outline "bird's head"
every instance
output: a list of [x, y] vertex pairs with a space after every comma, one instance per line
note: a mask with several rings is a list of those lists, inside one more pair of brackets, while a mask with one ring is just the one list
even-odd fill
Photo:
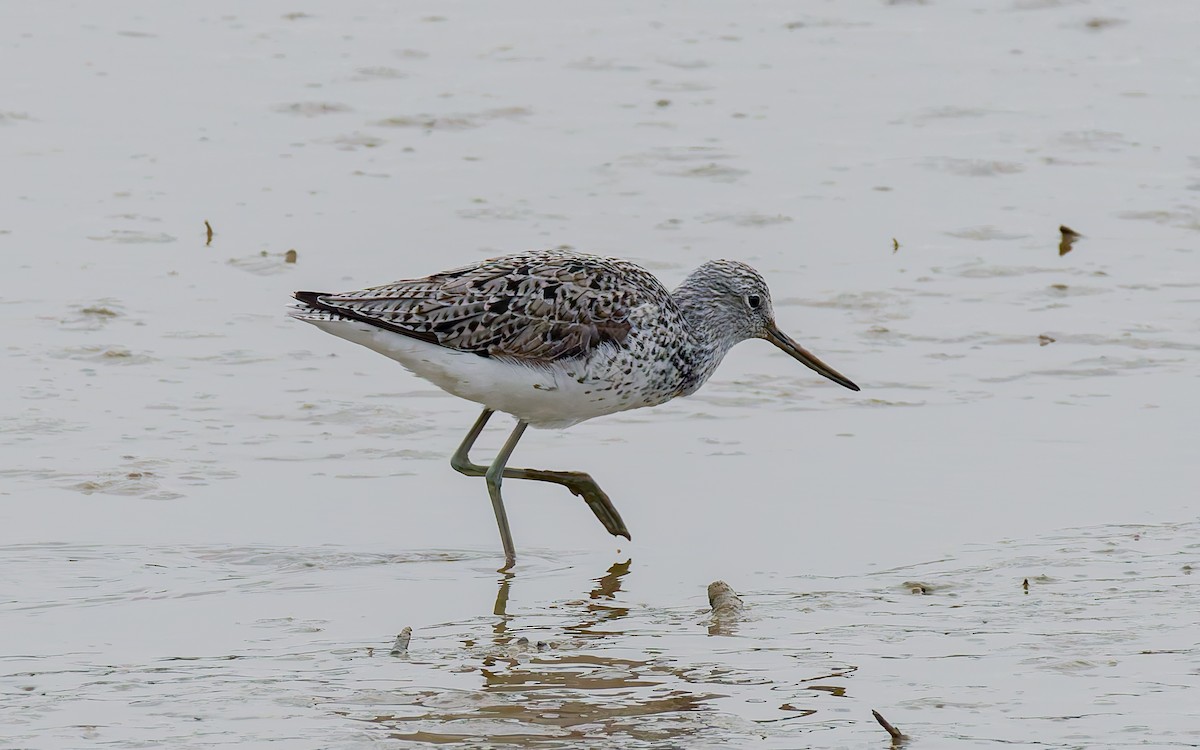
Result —
[[707, 325], [721, 326], [720, 334], [738, 341], [753, 338], [765, 339], [817, 373], [851, 390], [858, 391], [859, 387], [815, 356], [778, 328], [775, 319], [769, 288], [759, 272], [747, 264], [731, 260], [715, 260], [704, 264], [690, 275], [684, 286], [691, 287], [692, 296], [705, 298], [694, 300], [710, 306], [711, 314], [707, 316]]

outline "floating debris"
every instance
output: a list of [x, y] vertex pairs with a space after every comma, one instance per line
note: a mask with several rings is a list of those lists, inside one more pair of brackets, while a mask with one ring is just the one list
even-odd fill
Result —
[[799, 708], [790, 703], [784, 703], [779, 706], [780, 710], [797, 712], [801, 716], [808, 716], [816, 713], [816, 709]]
[[272, 109], [276, 112], [306, 117], [314, 117], [324, 115], [350, 112], [351, 108], [345, 104], [328, 102], [305, 101], [277, 105]]
[[991, 225], [981, 225], [979, 226], [967, 227], [959, 230], [943, 232], [948, 236], [976, 241], [1009, 241], [1023, 239], [1029, 235], [1007, 231]]
[[734, 616], [741, 613], [745, 606], [743, 601], [726, 582], [719, 580], [709, 584], [707, 591], [711, 609], [714, 616]]
[[1051, 337], [1043, 334], [1038, 336], [1039, 346], [1043, 346], [1043, 347], [1056, 342], [1056, 339]]
[[228, 263], [233, 266], [245, 271], [259, 275], [268, 275], [286, 272], [289, 270], [289, 266], [296, 263], [297, 255], [295, 249], [282, 253], [272, 253], [266, 250], [262, 250], [257, 254], [240, 258], [230, 258]]
[[374, 79], [401, 79], [408, 76], [401, 71], [387, 66], [370, 66], [358, 68], [356, 72], [361, 78]]
[[407, 654], [411, 638], [412, 631], [411, 627], [406, 626], [397, 636], [390, 652], [390, 656], [399, 656]]
[[661, 108], [668, 107], [672, 102], [668, 99], [660, 99], [655, 102], [656, 106]]
[[[352, 151], [362, 148], [378, 148], [387, 142], [383, 139], [375, 136], [359, 133], [354, 133], [335, 137], [330, 139], [323, 139], [319, 142], [335, 145], [339, 150]], [[367, 174], [360, 171], [354, 173], [357, 174]]]
[[51, 352], [50, 356], [60, 358], [97, 363], [110, 363], [122, 365], [133, 365], [150, 363], [156, 360], [148, 354], [135, 353], [125, 347], [117, 346], [87, 345], [89, 346], [69, 347]]
[[104, 318], [119, 317], [119, 312], [114, 311], [107, 307], [101, 306], [88, 306], [90, 307], [85, 307], [80, 310], [80, 314]]
[[478, 128], [495, 121], [519, 120], [533, 113], [528, 107], [512, 106], [473, 112], [438, 114], [423, 113], [390, 117], [374, 123], [375, 126], [398, 128], [417, 128], [427, 130], [453, 131]]
[[1094, 17], [1085, 22], [1084, 26], [1087, 30], [1094, 31], [1098, 31], [1127, 23], [1125, 20], [1112, 18], [1098, 17]]
[[533, 652], [546, 652], [559, 647], [557, 642], [540, 640], [534, 641], [525, 636], [519, 636], [508, 643], [502, 653], [491, 654], [489, 658], [502, 659], [520, 658]]
[[708, 635], [732, 635], [745, 606], [742, 600], [726, 582], [717, 580], [711, 583], [707, 589], [708, 597], [712, 614], [708, 627]]
[[1074, 243], [1083, 236], [1065, 225], [1060, 225], [1059, 230], [1061, 235], [1061, 239], [1058, 247], [1060, 257], [1070, 252]]
[[893, 245], [893, 255], [900, 249], [900, 244], [897, 239], [893, 237], [892, 239]]
[[880, 725], [891, 737], [893, 745], [903, 742], [907, 737], [902, 733], [882, 716], [878, 711], [872, 709], [872, 714], [875, 719]]
[[725, 222], [744, 227], [762, 227], [792, 222], [794, 220], [789, 216], [780, 214], [772, 215], [753, 212], [745, 213], [710, 213], [699, 217], [701, 221], [708, 223], [715, 222]]
[[104, 328], [123, 313], [106, 306], [94, 305], [82, 308], [74, 308], [73, 314], [65, 315], [59, 319], [60, 325], [67, 330], [76, 330], [97, 331]]
[[109, 241], [124, 244], [169, 243], [177, 240], [174, 236], [164, 233], [145, 232], [136, 230], [111, 230], [107, 236], [88, 236], [88, 240], [99, 241]]
[[206, 247], [211, 245], [213, 239], [214, 233], [213, 229], [209, 221], [205, 220], [204, 223], [206, 231]]
[[929, 167], [961, 176], [974, 177], [991, 177], [1025, 172], [1025, 166], [1020, 163], [956, 158], [930, 158], [925, 163]]

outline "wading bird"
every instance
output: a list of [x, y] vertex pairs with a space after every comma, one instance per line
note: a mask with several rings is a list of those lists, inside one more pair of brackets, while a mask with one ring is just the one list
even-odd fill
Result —
[[[504, 548], [507, 569], [515, 563], [516, 554], [500, 490], [503, 478], [559, 483], [584, 500], [611, 535], [631, 537], [607, 494], [584, 472], [507, 468], [508, 459], [527, 427], [564, 428], [595, 417], [658, 404], [695, 392], [713, 373], [731, 347], [747, 338], [764, 338], [812, 370], [853, 391], [860, 388], [777, 329], [768, 288], [760, 274], [746, 264], [729, 260], [709, 261], [695, 270], [672, 293], [649, 272], [627, 261], [555, 249], [511, 254], [425, 277], [343, 293], [296, 292], [292, 316], [400, 362], [408, 370], [456, 396], [484, 405], [482, 413], [450, 460], [454, 469], [466, 475], [485, 477]], [[495, 410], [515, 416], [517, 425], [489, 467], [473, 463], [467, 454]]]

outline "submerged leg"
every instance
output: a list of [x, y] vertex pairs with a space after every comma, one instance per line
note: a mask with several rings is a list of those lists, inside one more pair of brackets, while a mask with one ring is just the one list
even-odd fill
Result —
[[501, 495], [501, 484], [505, 474], [505, 464], [528, 425], [524, 421], [519, 421], [491, 465], [486, 471], [485, 477], [500, 533], [505, 554], [505, 565], [502, 571], [510, 568], [516, 563], [515, 549]]
[[[572, 471], [555, 471], [515, 468], [504, 468], [502, 477], [507, 478], [549, 482], [565, 486], [575, 495], [581, 497], [608, 531], [615, 536], [631, 537], [620, 515], [607, 495], [587, 473]], [[493, 412], [486, 407], [452, 458], [450, 463], [454, 469], [468, 476], [485, 476], [489, 468], [471, 462], [468, 454]]]

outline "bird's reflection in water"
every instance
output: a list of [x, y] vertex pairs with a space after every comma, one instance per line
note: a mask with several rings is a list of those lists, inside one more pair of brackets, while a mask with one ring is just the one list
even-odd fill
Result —
[[[568, 602], [572, 610], [581, 607], [591, 615], [578, 624], [565, 626], [565, 631], [582, 635], [604, 635], [604, 633], [594, 633], [591, 629], [599, 623], [617, 620], [629, 614], [629, 608], [608, 603], [615, 601], [621, 589], [621, 579], [629, 573], [631, 560], [613, 564], [603, 576], [595, 579], [587, 601]], [[512, 617], [507, 611], [509, 598], [516, 573], [511, 570], [502, 573], [498, 583], [497, 594], [492, 613], [499, 618], [493, 626], [494, 641], [498, 646], [509, 643], [508, 625]], [[619, 631], [609, 634], [620, 635]]]
[[[598, 631], [594, 628], [601, 623], [614, 622], [628, 615], [629, 608], [616, 604], [617, 596], [621, 589], [621, 579], [630, 572], [631, 559], [623, 562], [615, 563], [600, 577], [593, 580], [594, 585], [589, 592], [587, 600], [573, 600], [560, 605], [561, 609], [571, 613], [577, 612], [585, 615], [581, 622], [559, 625], [563, 633], [582, 639], [591, 639], [622, 635], [620, 631]], [[515, 617], [508, 613], [508, 603], [516, 573], [510, 570], [502, 572], [492, 613], [498, 618], [492, 626], [493, 640], [497, 653], [506, 653], [510, 655], [509, 662], [514, 666], [521, 661], [520, 656], [527, 654], [554, 651], [554, 642], [545, 640], [530, 641], [527, 637], [509, 634], [509, 624]], [[493, 666], [495, 658], [485, 658], [484, 666]]]
[[[714, 695], [680, 688], [679, 669], [659, 655], [622, 648], [625, 636], [620, 623], [632, 611], [618, 600], [632, 561], [628, 560], [611, 565], [603, 575], [594, 579], [586, 598], [559, 602], [536, 612], [510, 611], [510, 597], [520, 585], [519, 573], [509, 570], [499, 578], [489, 647], [482, 648], [471, 638], [462, 642], [475, 653], [483, 688], [429, 690], [413, 695], [404, 715], [376, 715], [370, 720], [387, 727], [391, 738], [415, 742], [462, 743], [475, 747], [563, 747], [598, 736], [625, 736], [638, 743], [686, 736], [704, 725], [693, 717]], [[465, 672], [467, 665], [460, 662], [455, 671]]]
[[512, 579], [516, 576], [512, 569], [502, 572], [492, 613], [499, 618], [493, 627], [494, 641], [501, 642], [507, 635], [507, 625], [511, 618], [507, 613], [507, 609]]
[[[579, 634], [606, 635], [611, 633], [600, 633], [592, 629], [598, 624], [614, 622], [627, 616], [630, 612], [629, 608], [616, 604], [617, 596], [621, 589], [622, 578], [630, 572], [631, 559], [624, 562], [613, 564], [604, 575], [595, 580], [595, 585], [589, 593], [589, 601], [584, 605], [591, 617], [568, 630]], [[618, 630], [610, 635], [621, 635]]]

